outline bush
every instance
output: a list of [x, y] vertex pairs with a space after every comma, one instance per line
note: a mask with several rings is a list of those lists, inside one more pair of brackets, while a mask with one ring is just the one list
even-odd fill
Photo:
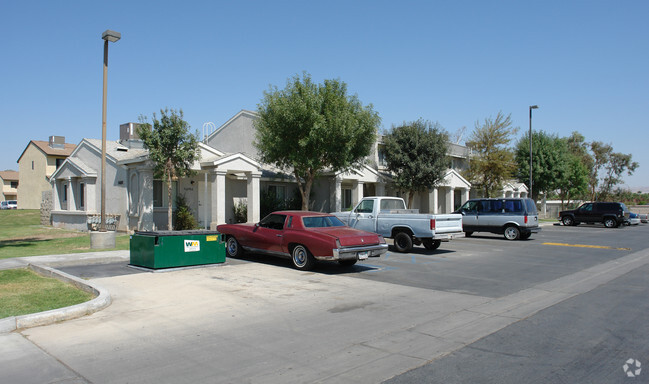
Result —
[[182, 195], [178, 195], [176, 199], [176, 210], [174, 214], [174, 230], [190, 230], [198, 228], [198, 224], [189, 207], [187, 203], [186, 198]]
[[233, 211], [236, 224], [237, 223], [246, 223], [248, 219], [247, 206], [243, 201], [238, 202], [240, 203], [234, 205], [233, 207]]

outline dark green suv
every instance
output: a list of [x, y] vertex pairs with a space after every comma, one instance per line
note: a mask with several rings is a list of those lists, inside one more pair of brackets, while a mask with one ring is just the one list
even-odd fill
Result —
[[559, 214], [559, 219], [564, 225], [568, 226], [577, 225], [581, 223], [601, 223], [608, 228], [613, 228], [625, 223], [625, 221], [629, 219], [630, 213], [624, 203], [618, 202], [593, 202], [582, 204], [578, 209], [562, 211]]

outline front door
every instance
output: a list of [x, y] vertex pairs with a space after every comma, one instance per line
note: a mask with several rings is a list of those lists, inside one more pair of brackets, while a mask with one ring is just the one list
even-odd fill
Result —
[[368, 200], [363, 200], [357, 206], [350, 216], [349, 226], [356, 229], [368, 231], [373, 232], [375, 231], [375, 225], [376, 221], [373, 213], [374, 211], [374, 200], [366, 199]]

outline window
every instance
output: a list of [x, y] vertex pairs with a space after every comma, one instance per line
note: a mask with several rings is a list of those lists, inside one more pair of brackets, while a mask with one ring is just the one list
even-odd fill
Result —
[[381, 202], [381, 211], [386, 210], [392, 210], [405, 209], [404, 202], [400, 199], [382, 199]]
[[519, 213], [523, 213], [523, 208], [522, 204], [520, 200], [506, 200], [505, 203], [505, 212]]
[[57, 169], [61, 166], [65, 159], [57, 158], [56, 160], [55, 158], [56, 165], [56, 169]]
[[[167, 184], [160, 180], [154, 180], [153, 185], [153, 204], [154, 208], [168, 207], [168, 199]], [[177, 189], [177, 182], [172, 180], [172, 208], [175, 208], [176, 203]]]
[[282, 230], [284, 226], [284, 223], [286, 219], [286, 215], [274, 214], [270, 214], [260, 221], [259, 226], [262, 227], [271, 229]]
[[378, 165], [382, 167], [387, 167], [386, 155], [385, 154], [385, 150], [382, 146], [378, 148]]
[[345, 224], [334, 216], [315, 216], [313, 217], [303, 217], [303, 221], [304, 227], [309, 228], [336, 227], [344, 226]]
[[32, 170], [34, 170], [34, 160], [33, 162], [32, 160], [31, 165]]
[[63, 201], [66, 202], [67, 202], [68, 198], [67, 199], [68, 185], [66, 184], [64, 185], [63, 186]]
[[343, 188], [345, 189], [342, 189], [342, 209], [351, 209], [352, 207], [352, 190], [347, 188]]
[[85, 197], [85, 185], [84, 183], [80, 183], [79, 186], [79, 204], [80, 208], [84, 208], [85, 204], [84, 205]]
[[269, 185], [268, 188], [268, 193], [272, 196], [273, 196], [278, 200], [285, 201], [287, 197], [286, 198], [287, 193], [286, 186], [280, 185]]
[[362, 200], [362, 201], [356, 210], [357, 213], [371, 213], [373, 212], [373, 208], [374, 202], [373, 200]]
[[15, 189], [16, 188], [18, 187], [18, 182], [16, 181], [11, 181], [11, 188]]

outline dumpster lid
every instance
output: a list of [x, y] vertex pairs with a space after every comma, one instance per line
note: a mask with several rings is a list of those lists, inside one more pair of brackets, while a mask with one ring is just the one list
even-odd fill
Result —
[[172, 231], [166, 230], [164, 231], [135, 231], [134, 235], [147, 236], [186, 236], [207, 235], [219, 235], [219, 232], [214, 230], [192, 230]]

